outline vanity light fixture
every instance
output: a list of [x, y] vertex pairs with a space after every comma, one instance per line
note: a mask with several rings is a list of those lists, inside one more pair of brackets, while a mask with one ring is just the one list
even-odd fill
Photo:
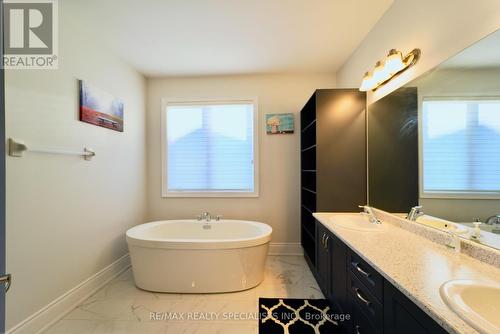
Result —
[[374, 91], [379, 87], [385, 84], [398, 75], [417, 63], [420, 57], [421, 53], [420, 49], [414, 49], [404, 57], [401, 52], [395, 49], [391, 49], [388, 54], [385, 60], [377, 62], [373, 71], [371, 72], [366, 72], [363, 78], [361, 86], [358, 90], [363, 91], [367, 91], [371, 90]]

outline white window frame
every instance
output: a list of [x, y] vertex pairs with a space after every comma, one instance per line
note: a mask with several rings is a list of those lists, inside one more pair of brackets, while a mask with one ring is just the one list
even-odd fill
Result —
[[425, 199], [467, 199], [472, 200], [495, 199], [500, 199], [500, 192], [490, 192], [486, 193], [474, 192], [464, 192], [442, 191], [425, 191], [424, 187], [423, 148], [423, 122], [423, 103], [426, 101], [471, 101], [476, 100], [480, 101], [489, 100], [500, 100], [500, 96], [424, 96], [419, 98], [418, 109], [418, 135], [419, 157], [419, 197]]
[[[204, 198], [244, 197], [259, 197], [259, 121], [258, 100], [257, 96], [252, 98], [238, 98], [196, 99], [182, 99], [162, 98], [161, 103], [161, 142], [162, 172], [162, 197], [181, 197]], [[171, 191], [168, 190], [168, 174], [167, 170], [168, 162], [168, 154], [167, 131], [166, 123], [167, 117], [167, 107], [170, 105], [180, 106], [181, 105], [206, 105], [208, 104], [253, 104], [253, 142], [254, 164], [254, 187], [253, 191]]]

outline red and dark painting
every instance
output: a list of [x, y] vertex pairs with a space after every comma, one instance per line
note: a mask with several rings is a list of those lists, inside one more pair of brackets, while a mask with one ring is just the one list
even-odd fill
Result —
[[80, 121], [89, 123], [117, 131], [123, 132], [124, 124], [124, 105], [122, 101], [114, 96], [95, 87], [82, 80], [79, 81], [80, 97]]

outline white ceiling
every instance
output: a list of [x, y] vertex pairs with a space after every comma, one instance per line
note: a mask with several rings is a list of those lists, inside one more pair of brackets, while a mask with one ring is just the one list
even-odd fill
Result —
[[456, 69], [461, 68], [500, 68], [500, 30], [499, 30], [484, 38], [451, 58], [439, 66], [441, 68], [452, 68]]
[[59, 2], [64, 8], [63, 14], [71, 13], [73, 23], [99, 37], [111, 50], [146, 76], [170, 76], [289, 72], [335, 72], [347, 59], [394, 0], [84, 0], [65, 0]]

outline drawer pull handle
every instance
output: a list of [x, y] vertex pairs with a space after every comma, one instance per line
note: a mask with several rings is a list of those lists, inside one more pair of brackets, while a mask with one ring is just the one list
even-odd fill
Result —
[[323, 233], [322, 237], [322, 241], [321, 242], [324, 249], [325, 247], [325, 241], [326, 233]]
[[325, 239], [324, 247], [327, 252], [328, 252], [328, 246], [329, 236], [327, 235]]
[[358, 262], [352, 262], [352, 264], [359, 273], [368, 278], [372, 275], [361, 268]]
[[369, 307], [371, 304], [371, 302], [361, 295], [359, 288], [354, 287], [353, 289], [355, 293], [359, 300], [361, 300], [365, 305]]

